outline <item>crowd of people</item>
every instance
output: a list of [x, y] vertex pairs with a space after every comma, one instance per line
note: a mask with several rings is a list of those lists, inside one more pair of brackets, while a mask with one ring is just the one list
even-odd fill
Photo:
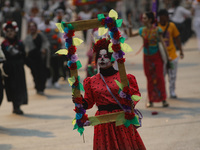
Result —
[[[40, 10], [37, 4], [34, 2], [31, 8], [25, 12], [20, 9], [20, 3], [15, 2], [12, 6], [10, 1], [6, 0], [1, 10], [1, 17], [0, 21], [2, 25], [2, 35], [4, 39], [1, 45], [1, 53], [4, 58], [5, 59], [1, 59], [1, 68], [0, 83], [1, 95], [0, 97], [2, 102], [3, 96], [3, 89], [5, 89], [7, 99], [13, 103], [13, 113], [21, 115], [23, 112], [20, 107], [22, 105], [28, 103], [28, 99], [25, 73], [24, 69], [24, 65], [26, 65], [30, 68], [34, 83], [35, 87], [36, 93], [40, 95], [44, 95], [44, 92], [47, 87], [52, 88], [60, 88], [58, 81], [60, 77], [64, 77], [65, 80], [69, 76], [70, 76], [68, 68], [66, 64], [67, 60], [64, 56], [59, 56], [54, 53], [65, 45], [63, 39], [62, 41], [62, 36], [59, 32], [55, 24], [62, 21], [69, 22], [72, 20], [72, 11], [69, 6], [67, 1], [64, 4], [64, 1], [60, 2], [49, 1], [43, 9], [44, 10]], [[27, 28], [26, 35], [23, 39], [21, 34], [22, 28], [22, 19], [26, 19]], [[15, 17], [18, 11], [20, 17]]]
[[[74, 11], [68, 1], [50, 1], [44, 6], [43, 11], [39, 9], [38, 5], [34, 2], [31, 8], [27, 12], [22, 15], [27, 21], [27, 31], [25, 39], [21, 42], [21, 25], [19, 17], [15, 18], [16, 12], [20, 10], [20, 3], [15, 3], [13, 8], [8, 0], [6, 0], [2, 9], [2, 16], [1, 22], [4, 22], [3, 27], [3, 35], [6, 40], [1, 43], [1, 48], [4, 53], [6, 60], [2, 61], [4, 65], [2, 71], [6, 75], [10, 73], [6, 67], [8, 62], [16, 64], [13, 60], [16, 57], [20, 60], [22, 67], [25, 63], [30, 68], [33, 78], [37, 94], [44, 95], [44, 91], [46, 87], [60, 88], [58, 81], [60, 77], [65, 77], [70, 76], [70, 72], [67, 66], [67, 58], [63, 56], [59, 56], [54, 53], [59, 49], [65, 47], [61, 33], [59, 33], [55, 23], [63, 21], [68, 22], [78, 20], [88, 20], [94, 18], [96, 18], [98, 13], [104, 13], [100, 6], [91, 10], [88, 5], [84, 5], [81, 11], [74, 16]], [[136, 33], [132, 33], [132, 20], [131, 12], [127, 12], [127, 16], [128, 24], [125, 28], [129, 27], [129, 37], [139, 35], [143, 38], [144, 44], [144, 71], [147, 78], [147, 84], [149, 104], [146, 106], [152, 107], [154, 102], [163, 102], [163, 106], [167, 108], [168, 104], [166, 101], [167, 97], [165, 86], [164, 76], [168, 73], [169, 81], [169, 94], [171, 98], [176, 98], [175, 85], [177, 70], [178, 57], [175, 51], [179, 50], [180, 54], [180, 58], [183, 58], [183, 53], [182, 46], [192, 34], [191, 22], [186, 20], [194, 15], [193, 28], [197, 36], [198, 42], [198, 46], [200, 41], [199, 32], [199, 13], [200, 3], [198, 0], [194, 0], [191, 4], [191, 11], [185, 8], [180, 5], [181, 1], [179, 0], [174, 0], [168, 9], [161, 9], [156, 18], [153, 13], [144, 13], [141, 18], [144, 25]], [[88, 63], [86, 67], [87, 77], [97, 73], [97, 69], [94, 62], [93, 55], [91, 49], [92, 46], [95, 42], [93, 38], [99, 39], [97, 28], [92, 31], [83, 31], [83, 38], [89, 46], [87, 54], [88, 58]], [[158, 53], [160, 41], [161, 42], [168, 55], [167, 68], [160, 54]], [[24, 83], [24, 95], [25, 103], [27, 103], [26, 81], [16, 80]], [[8, 86], [8, 79], [12, 77], [10, 76], [4, 78], [5, 89], [14, 88]], [[19, 55], [10, 57], [7, 53], [9, 49], [12, 54], [17, 54]], [[11, 100], [9, 93], [7, 89], [7, 98]], [[156, 20], [160, 20], [155, 27], [154, 25]], [[120, 16], [121, 14], [120, 9], [116, 6]], [[127, 30], [124, 31], [127, 37], [128, 35]], [[189, 26], [189, 31], [184, 29]], [[25, 75], [21, 76], [21, 78], [25, 79]], [[13, 106], [14, 110], [18, 106]], [[87, 34], [91, 34], [92, 36], [87, 36]], [[20, 105], [24, 102], [21, 102], [17, 105]], [[170, 69], [169, 65], [173, 66]], [[1, 88], [3, 85], [1, 81]], [[3, 97], [2, 92], [1, 93], [1, 97]], [[189, 32], [183, 32], [183, 30]], [[11, 78], [9, 82], [12, 82]]]
[[[13, 11], [8, 0], [2, 10], [4, 18], [2, 26], [4, 39], [1, 45], [1, 54], [5, 58], [0, 60], [0, 104], [3, 98], [3, 89], [5, 89], [6, 96], [8, 101], [12, 102], [13, 106], [13, 113], [20, 115], [24, 113], [21, 109], [21, 105], [28, 104], [28, 98], [24, 64], [30, 68], [37, 94], [42, 95], [47, 87], [60, 88], [59, 81], [60, 76], [66, 79], [70, 74], [67, 64], [67, 57], [55, 54], [56, 51], [65, 47], [65, 42], [54, 23], [67, 22], [78, 20], [88, 20], [96, 17], [98, 13], [104, 13], [103, 10], [97, 9], [90, 10], [89, 6], [83, 6], [82, 11], [73, 16], [74, 12], [69, 5], [68, 1], [62, 1], [58, 2], [52, 1], [46, 5], [42, 11], [38, 8], [35, 2], [28, 12], [22, 15], [27, 21], [27, 31], [25, 39], [21, 40], [21, 25], [19, 20], [14, 20], [14, 15], [19, 10], [19, 3]], [[182, 47], [192, 35], [192, 28], [197, 35], [198, 43], [198, 48], [200, 51], [200, 0], [194, 0], [191, 4], [191, 12], [180, 5], [181, 0], [174, 0], [170, 9], [160, 9], [157, 13], [158, 19], [152, 11], [142, 13], [141, 18], [144, 26], [140, 27], [136, 32], [132, 32], [132, 19], [131, 13], [127, 13], [129, 33], [125, 30], [126, 36], [132, 38], [139, 35], [143, 41], [143, 63], [144, 73], [147, 79], [147, 84], [148, 102], [147, 107], [153, 107], [155, 102], [162, 102], [162, 107], [169, 107], [167, 100], [166, 84], [165, 77], [168, 74], [169, 84], [169, 98], [177, 98], [175, 90], [177, 69], [179, 58], [183, 59], [184, 55]], [[110, 93], [114, 92], [114, 95], [118, 95], [117, 99], [127, 107], [128, 113], [132, 105], [125, 101], [125, 98], [121, 98], [118, 94], [118, 87], [113, 81], [120, 78], [118, 70], [114, 68], [111, 59], [111, 54], [108, 50], [108, 46], [110, 41], [102, 37], [98, 37], [96, 28], [91, 31], [92, 36], [98, 38], [104, 44], [100, 44], [93, 40], [89, 39], [89, 49], [87, 53], [88, 58], [87, 71], [87, 77], [84, 82], [85, 93], [83, 99], [83, 104], [86, 109], [90, 109], [95, 103], [98, 108], [96, 115], [106, 114], [123, 110], [118, 104]], [[120, 149], [146, 149], [134, 125], [127, 128], [123, 126], [116, 127], [114, 123], [109, 123], [95, 126], [94, 133], [94, 149], [105, 149], [105, 147]], [[129, 91], [139, 96], [140, 94], [136, 79], [133, 75], [126, 75], [129, 82]], [[84, 30], [83, 35], [84, 42], [88, 40], [89, 32]], [[115, 136], [113, 135], [104, 136], [107, 129], [108, 131], [119, 134]], [[162, 58], [161, 49], [164, 51], [167, 61]], [[88, 70], [88, 66], [94, 65], [96, 64], [92, 71]], [[192, 14], [194, 17], [193, 24], [191, 24]], [[187, 34], [183, 31], [189, 27]], [[94, 56], [91, 49], [97, 52]], [[99, 66], [99, 73], [97, 73], [97, 66]], [[108, 86], [113, 88], [108, 90]], [[124, 140], [125, 136], [128, 140]], [[113, 137], [113, 141], [109, 140]], [[179, 56], [177, 54], [178, 50]]]

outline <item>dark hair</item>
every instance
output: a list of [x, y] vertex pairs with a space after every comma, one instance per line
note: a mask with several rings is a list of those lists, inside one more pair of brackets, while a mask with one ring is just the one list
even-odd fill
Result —
[[182, 0], [174, 0], [172, 4], [174, 7], [178, 7], [180, 5], [181, 1]]
[[132, 13], [130, 9], [129, 8], [126, 12], [126, 16], [128, 19], [128, 15]]
[[30, 28], [30, 25], [33, 24], [34, 24], [37, 29], [37, 25], [36, 22], [35, 22], [31, 20], [31, 21], [28, 22], [28, 28]]
[[167, 16], [168, 18], [169, 14], [168, 11], [166, 9], [162, 9], [158, 12], [158, 16]]
[[153, 12], [145, 12], [145, 13], [148, 18], [148, 19], [152, 19], [151, 24], [155, 23], [155, 17]]

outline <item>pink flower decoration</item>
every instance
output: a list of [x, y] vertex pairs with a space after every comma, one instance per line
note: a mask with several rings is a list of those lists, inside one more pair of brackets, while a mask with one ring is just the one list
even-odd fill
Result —
[[111, 42], [114, 44], [120, 44], [120, 41], [119, 40], [115, 40], [114, 38], [110, 40], [112, 41]]
[[84, 106], [81, 104], [77, 104], [76, 107], [78, 108], [82, 108]]
[[74, 64], [78, 59], [78, 55], [77, 54], [73, 54], [71, 57], [71, 60]]
[[113, 54], [112, 55], [115, 60], [118, 60], [119, 59], [119, 55], [118, 52], [113, 52]]
[[68, 37], [66, 33], [64, 33], [63, 37], [64, 39], [68, 39]]
[[119, 94], [121, 98], [126, 98], [126, 94], [122, 91], [121, 90]]
[[90, 125], [90, 121], [88, 119], [84, 124], [84, 126], [89, 126]]
[[125, 109], [125, 112], [131, 113], [131, 110], [129, 109]]

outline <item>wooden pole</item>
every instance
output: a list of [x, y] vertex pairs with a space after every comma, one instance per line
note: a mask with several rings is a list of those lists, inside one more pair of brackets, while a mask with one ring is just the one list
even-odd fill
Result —
[[[78, 97], [82, 96], [81, 95], [80, 90], [76, 87], [75, 86], [73, 94], [75, 98]], [[73, 70], [70, 70], [71, 76], [73, 77], [74, 75], [75, 79], [78, 77], [78, 73], [77, 69]]]
[[120, 77], [121, 83], [122, 83], [124, 87], [128, 86], [128, 81], [127, 77], [124, 63], [119, 63], [118, 61], [118, 66]]
[[63, 24], [65, 28], [66, 27], [67, 27], [68, 24], [71, 24], [74, 28], [75, 31], [79, 31], [91, 29], [96, 28], [103, 27], [105, 26], [102, 26], [100, 21], [97, 20], [99, 19], [91, 19], [89, 20], [83, 20], [72, 22], [65, 23]]
[[[124, 87], [128, 86], [128, 81], [126, 73], [126, 71], [124, 63], [119, 63], [118, 61], [118, 67], [120, 76], [121, 84], [123, 84], [123, 88]], [[131, 102], [131, 111], [134, 112], [134, 104], [132, 99]]]

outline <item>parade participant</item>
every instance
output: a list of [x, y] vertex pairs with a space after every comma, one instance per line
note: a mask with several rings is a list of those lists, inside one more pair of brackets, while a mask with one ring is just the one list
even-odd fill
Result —
[[44, 14], [44, 22], [41, 23], [38, 27], [39, 30], [43, 32], [43, 33], [47, 38], [50, 44], [50, 51], [51, 55], [50, 60], [50, 75], [47, 81], [47, 87], [51, 87], [53, 86], [56, 88], [60, 88], [60, 83], [59, 85], [58, 81], [61, 76], [60, 73], [60, 69], [64, 68], [63, 67], [63, 60], [59, 58], [62, 58], [54, 53], [61, 48], [62, 44], [62, 41], [60, 37], [61, 36], [56, 27], [55, 23], [52, 21], [51, 20], [51, 13], [47, 11], [45, 11]]
[[196, 34], [198, 46], [198, 50], [200, 51], [200, 0], [194, 0], [192, 4], [192, 15], [194, 16], [193, 21], [193, 28]]
[[3, 68], [5, 72], [8, 76], [4, 77], [5, 89], [8, 101], [11, 101], [13, 104], [13, 113], [21, 115], [23, 112], [20, 107], [21, 105], [29, 103], [28, 102], [27, 89], [26, 84], [24, 67], [25, 53], [24, 46], [22, 42], [18, 40], [17, 36], [18, 26], [17, 28], [17, 23], [13, 21], [14, 22], [8, 22], [4, 24], [3, 25], [3, 32], [4, 30], [6, 36], [4, 41], [2, 42], [1, 46], [6, 58], [6, 60], [3, 64]]
[[1, 69], [0, 72], [0, 105], [1, 105], [3, 98], [3, 85], [2, 80]]
[[[93, 28], [95, 29], [91, 29], [87, 30], [87, 34], [88, 34], [86, 43], [89, 45], [88, 48], [88, 50], [86, 54], [88, 58], [88, 61], [86, 65], [86, 76], [89, 77], [90, 77], [96, 74], [97, 72], [97, 66], [95, 64], [94, 56], [92, 48], [95, 43], [95, 41], [100, 39], [101, 38], [106, 37], [106, 35], [100, 36], [98, 33], [98, 28]], [[93, 11], [91, 20], [92, 19], [94, 19], [98, 17], [96, 16], [102, 12], [102, 10], [101, 10], [96, 10], [94, 11]]]
[[[116, 80], [120, 81], [120, 73], [113, 68], [113, 62], [111, 62], [111, 57], [112, 53], [108, 52], [108, 46], [111, 41], [104, 38], [96, 42], [93, 47], [94, 52], [96, 52], [96, 57], [95, 61], [100, 68], [100, 73], [97, 74], [91, 77], [86, 78], [83, 83], [84, 83], [85, 94], [83, 100], [84, 101], [83, 105], [85, 109], [91, 109], [96, 103], [98, 110], [95, 115], [96, 116], [113, 113], [122, 111], [122, 109], [119, 104], [119, 103], [125, 108], [127, 108], [127, 111], [131, 111], [131, 102], [125, 98], [121, 98], [119, 94], [118, 95], [119, 88], [115, 81]], [[119, 149], [144, 150], [146, 149], [140, 136], [135, 127], [135, 126], [131, 125], [128, 127], [123, 126], [125, 125], [116, 126], [114, 121], [109, 123], [99, 124], [94, 127], [94, 131], [93, 148], [95, 150], [99, 149], [100, 150], [109, 149], [107, 150]], [[127, 77], [129, 82], [129, 90], [132, 94], [140, 96], [139, 88], [138, 87], [137, 82], [134, 76], [128, 73]], [[73, 96], [73, 102], [77, 103], [76, 100]], [[117, 98], [119, 102], [117, 103], [115, 98]], [[109, 88], [108, 90], [107, 85]], [[114, 99], [113, 94], [115, 97]]]
[[26, 63], [29, 68], [30, 66], [31, 72], [34, 80], [35, 86], [36, 91], [37, 89], [37, 94], [44, 95], [45, 86], [47, 78], [49, 65], [49, 59], [50, 55], [49, 50], [49, 43], [47, 39], [41, 32], [39, 33], [38, 34], [37, 28], [37, 24], [34, 22], [29, 22], [28, 25], [29, 34], [27, 36], [24, 42], [25, 44], [27, 55]]
[[172, 3], [172, 9], [171, 7], [168, 11], [170, 20], [175, 24], [180, 34], [181, 43], [184, 44], [186, 43], [191, 36], [192, 31], [191, 28], [191, 12], [185, 8], [180, 5], [180, 4], [182, 0], [173, 0]]
[[153, 103], [156, 102], [161, 102], [163, 103], [163, 107], [168, 107], [169, 104], [166, 101], [166, 94], [164, 77], [163, 62], [158, 46], [160, 40], [162, 44], [164, 48], [166, 48], [165, 47], [162, 36], [162, 32], [161, 28], [157, 27], [154, 25], [155, 21], [155, 18], [153, 12], [147, 12], [143, 14], [142, 18], [144, 25], [144, 27], [142, 27], [137, 31], [133, 33], [130, 29], [130, 36], [135, 36], [140, 35], [143, 39], [144, 46], [143, 53], [144, 51], [143, 61], [143, 65], [145, 74], [147, 78], [147, 87], [149, 102], [146, 107], [153, 107]]
[[7, 75], [4, 73], [3, 66], [2, 65], [5, 60], [5, 56], [1, 48], [1, 45], [0, 47], [0, 105], [1, 105], [3, 98], [3, 88], [4, 90], [3, 85], [3, 77], [2, 79], [3, 73], [5, 77]]
[[[91, 40], [90, 46], [88, 50], [86, 56], [87, 54], [88, 60], [88, 61], [86, 65], [86, 76], [89, 77], [90, 77], [96, 74], [97, 73], [97, 69], [95, 64], [94, 61], [94, 57], [92, 49], [93, 45], [95, 42], [95, 41], [93, 40], [98, 39], [101, 37], [99, 36], [98, 35], [98, 28], [96, 28], [92, 30], [91, 33], [92, 37], [91, 35], [91, 39], [90, 42]], [[88, 31], [90, 31], [89, 29]]]
[[[78, 13], [78, 20], [88, 20], [92, 18], [92, 12], [89, 7], [88, 5], [84, 5], [83, 8], [83, 10]], [[87, 39], [88, 34], [87, 36], [87, 30], [83, 30], [82, 33], [83, 31], [83, 38], [85, 42]]]
[[[68, 77], [70, 76], [70, 72], [68, 66], [65, 64], [67, 64], [67, 60], [65, 56], [59, 56], [59, 59], [60, 63], [59, 61], [60, 67], [59, 65], [60, 71], [61, 73], [60, 74], [65, 78], [63, 79], [67, 79], [67, 75]], [[57, 9], [55, 13], [55, 16], [53, 20], [55, 23], [67, 22], [69, 21], [66, 17], [64, 12], [63, 9], [59, 8], [61, 9]], [[65, 42], [66, 41], [62, 40], [62, 47], [65, 47]]]
[[169, 57], [171, 61], [169, 62], [174, 66], [168, 69], [167, 68], [167, 72], [169, 80], [169, 87], [170, 97], [173, 98], [177, 98], [175, 91], [176, 74], [177, 74], [178, 61], [179, 57], [177, 56], [176, 49], [174, 42], [175, 39], [176, 43], [176, 44], [179, 50], [180, 54], [180, 56], [181, 60], [184, 56], [181, 44], [180, 34], [177, 28], [174, 23], [170, 22], [169, 23], [168, 11], [164, 9], [161, 9], [158, 14], [160, 18], [159, 27], [164, 31], [165, 35], [163, 35], [164, 41], [167, 48], [167, 50]]

